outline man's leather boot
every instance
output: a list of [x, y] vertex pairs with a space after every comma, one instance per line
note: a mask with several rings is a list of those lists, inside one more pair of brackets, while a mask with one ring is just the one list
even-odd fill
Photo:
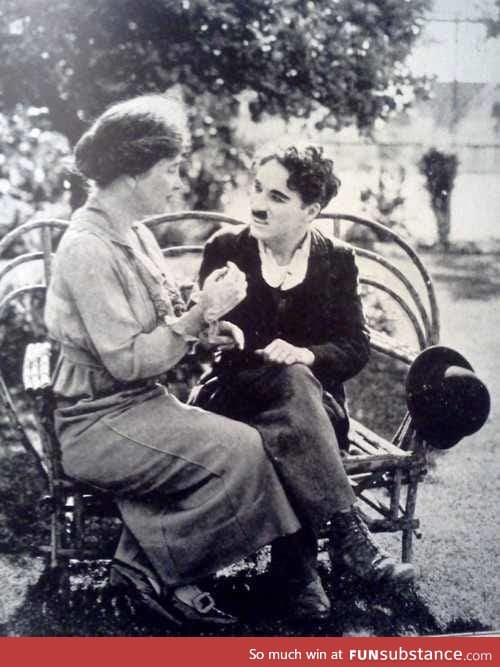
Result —
[[414, 580], [415, 574], [413, 566], [408, 563], [401, 563], [397, 562], [376, 544], [361, 514], [357, 508], [353, 507], [350, 511], [336, 513], [332, 519], [330, 539], [330, 555], [333, 566], [340, 564], [350, 570], [363, 580], [371, 582], [392, 582], [398, 584], [405, 584]]
[[287, 591], [288, 613], [288, 617], [295, 620], [299, 620], [314, 621], [323, 620], [329, 617], [331, 610], [331, 604], [318, 575], [314, 580], [306, 584], [290, 583]]

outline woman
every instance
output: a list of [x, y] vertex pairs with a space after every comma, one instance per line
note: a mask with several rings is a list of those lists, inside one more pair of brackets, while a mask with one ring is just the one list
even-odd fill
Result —
[[[76, 211], [56, 253], [46, 307], [46, 321], [51, 337], [61, 346], [53, 380], [57, 403], [55, 419], [66, 474], [114, 494], [125, 525], [112, 567], [112, 581], [130, 586], [151, 609], [176, 622], [191, 621], [224, 624], [235, 620], [214, 607], [213, 599], [196, 585], [199, 580], [284, 535], [294, 534], [301, 526], [274, 469], [266, 455], [258, 431], [247, 425], [179, 403], [155, 378], [179, 362], [193, 340], [197, 340], [210, 323], [232, 309], [246, 294], [245, 278], [235, 266], [225, 267], [208, 277], [196, 305], [187, 312], [177, 289], [169, 282], [161, 252], [153, 236], [138, 220], [163, 212], [169, 200], [181, 186], [179, 172], [185, 140], [184, 117], [175, 103], [161, 96], [149, 95], [119, 103], [107, 110], [80, 139], [74, 151], [76, 169], [93, 184], [85, 205]], [[231, 325], [222, 323], [219, 342], [231, 345]], [[308, 583], [296, 589], [299, 600]]]
[[287, 571], [290, 542], [296, 545], [311, 579], [315, 578], [316, 538], [320, 527], [330, 520], [331, 554], [364, 580], [405, 582], [413, 578], [413, 566], [397, 563], [377, 547], [354, 503], [355, 498], [342, 464], [340, 450], [347, 447], [348, 422], [343, 383], [362, 369], [369, 357], [369, 337], [357, 289], [357, 270], [352, 248], [321, 233], [310, 225], [337, 192], [339, 182], [334, 173], [332, 161], [323, 156], [322, 149], [314, 146], [300, 147], [291, 145], [268, 152], [257, 161], [250, 198], [251, 223], [242, 229], [220, 232], [206, 245], [200, 272], [200, 286], [206, 285], [206, 276], [230, 261], [246, 274], [248, 294], [226, 317], [242, 330], [246, 349], [223, 352], [212, 370], [193, 393], [192, 402], [221, 414], [250, 424], [259, 430], [265, 447], [278, 472], [304, 529], [293, 537], [274, 543], [273, 564], [278, 572]]

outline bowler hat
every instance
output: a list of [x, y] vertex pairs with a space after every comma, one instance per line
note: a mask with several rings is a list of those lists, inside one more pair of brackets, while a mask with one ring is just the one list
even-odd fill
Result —
[[490, 409], [490, 395], [485, 385], [475, 374], [472, 367], [464, 357], [453, 349], [442, 346], [433, 346], [426, 349], [418, 355], [410, 367], [406, 381], [406, 395], [408, 408], [414, 424], [419, 435], [435, 448], [446, 449], [458, 443], [462, 438], [479, 430], [488, 417]]

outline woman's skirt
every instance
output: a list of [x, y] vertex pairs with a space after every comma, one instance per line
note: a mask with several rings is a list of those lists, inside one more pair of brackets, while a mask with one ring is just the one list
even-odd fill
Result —
[[63, 467], [68, 475], [114, 494], [128, 532], [121, 541], [117, 557], [141, 569], [150, 566], [168, 587], [195, 581], [254, 552], [278, 537], [294, 533], [300, 528], [300, 524], [273, 466], [266, 454], [258, 431], [246, 424], [181, 403], [174, 397], [158, 387], [128, 398], [120, 394], [73, 406], [63, 407], [56, 411], [56, 426], [62, 450]]

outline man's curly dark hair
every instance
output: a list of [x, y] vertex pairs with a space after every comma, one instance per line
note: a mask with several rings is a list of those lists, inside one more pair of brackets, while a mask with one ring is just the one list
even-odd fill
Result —
[[335, 175], [333, 161], [323, 156], [323, 150], [322, 146], [307, 145], [303, 147], [293, 146], [280, 147], [258, 159], [258, 165], [262, 165], [274, 159], [287, 169], [290, 175], [287, 181], [287, 187], [299, 194], [304, 204], [307, 205], [318, 202], [322, 209], [326, 207], [332, 198], [336, 196], [341, 183], [340, 179]]

